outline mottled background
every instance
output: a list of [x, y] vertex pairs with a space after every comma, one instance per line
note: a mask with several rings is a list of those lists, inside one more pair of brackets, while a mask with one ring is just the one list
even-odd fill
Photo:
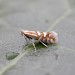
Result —
[[[75, 20], [75, 0], [0, 0], [0, 75], [75, 75]], [[24, 54], [25, 50], [24, 52], [23, 46], [25, 42], [24, 38], [20, 35], [21, 28], [22, 29], [33, 30], [38, 31], [36, 30], [43, 31], [50, 31], [52, 30], [57, 32], [59, 37], [59, 41], [57, 45], [55, 46], [50, 46], [47, 48], [43, 48], [39, 49], [38, 48], [39, 52], [28, 54]], [[5, 56], [7, 52], [17, 52], [22, 53], [16, 59], [11, 61], [7, 60]]]

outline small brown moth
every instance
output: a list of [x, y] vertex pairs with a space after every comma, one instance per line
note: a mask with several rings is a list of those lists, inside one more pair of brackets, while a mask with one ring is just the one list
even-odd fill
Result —
[[36, 48], [34, 42], [31, 41], [31, 39], [37, 40], [41, 43], [46, 47], [49, 47], [45, 44], [48, 43], [46, 44], [57, 43], [58, 41], [58, 37], [57, 36], [58, 34], [57, 33], [53, 31], [47, 32], [34, 31], [25, 30], [21, 30], [22, 37], [23, 36], [24, 36], [26, 40], [26, 42], [28, 38], [33, 45], [36, 51]]

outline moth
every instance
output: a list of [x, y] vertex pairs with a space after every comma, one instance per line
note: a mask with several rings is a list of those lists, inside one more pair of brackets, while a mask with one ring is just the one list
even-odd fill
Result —
[[53, 44], [58, 42], [58, 34], [57, 33], [53, 31], [47, 32], [33, 31], [25, 30], [21, 30], [21, 35], [25, 37], [27, 43], [27, 39], [31, 42], [35, 49], [36, 51], [36, 48], [34, 42], [33, 43], [32, 39], [37, 40], [46, 47], [48, 47], [47, 44], [51, 44], [52, 43]]

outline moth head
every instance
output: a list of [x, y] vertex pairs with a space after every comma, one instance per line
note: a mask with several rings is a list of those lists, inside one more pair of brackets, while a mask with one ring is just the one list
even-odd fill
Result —
[[50, 39], [50, 42], [53, 43], [57, 43], [58, 41], [58, 34], [56, 32], [52, 31], [51, 31], [49, 35]]

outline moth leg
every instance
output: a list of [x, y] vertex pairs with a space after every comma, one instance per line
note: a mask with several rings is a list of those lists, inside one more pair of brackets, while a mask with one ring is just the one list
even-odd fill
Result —
[[41, 41], [40, 42], [46, 47], [48, 47], [46, 44]]
[[33, 43], [32, 39], [29, 39], [33, 46], [36, 52], [36, 47], [34, 41]]
[[28, 44], [28, 39], [32, 44], [34, 47], [36, 52], [36, 48], [34, 42], [33, 43], [32, 39], [28, 38], [25, 36], [24, 37], [28, 46], [29, 42]]
[[24, 34], [24, 37], [26, 41], [26, 45], [28, 45], [28, 39]]
[[35, 49], [36, 52], [36, 48], [34, 43], [32, 43]]
[[46, 47], [48, 47], [45, 43], [41, 41], [43, 37], [42, 35], [38, 40], [40, 42]]

